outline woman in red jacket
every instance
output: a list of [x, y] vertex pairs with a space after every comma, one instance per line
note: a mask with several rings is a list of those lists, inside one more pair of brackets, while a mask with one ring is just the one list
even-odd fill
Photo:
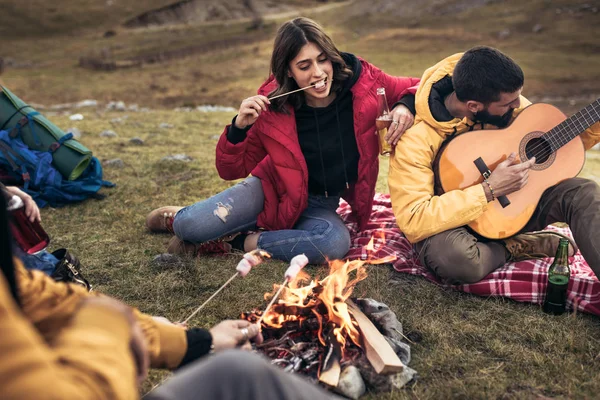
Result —
[[[418, 79], [393, 77], [354, 55], [340, 52], [318, 24], [308, 18], [297, 18], [283, 24], [276, 37], [271, 62], [272, 75], [260, 88], [258, 94], [242, 101], [238, 114], [223, 132], [217, 146], [216, 165], [220, 176], [226, 180], [246, 179], [221, 193], [185, 208], [168, 206], [154, 210], [147, 218], [147, 226], [152, 231], [170, 231], [176, 234], [169, 245], [170, 252], [228, 252], [233, 248], [245, 251], [259, 248], [269, 251], [276, 259], [289, 260], [295, 255], [305, 253], [311, 263], [323, 263], [327, 259], [339, 259], [344, 257], [350, 247], [350, 235], [344, 223], [336, 212], [341, 196], [350, 204], [359, 229], [364, 228], [370, 216], [378, 171], [378, 142], [375, 125], [377, 111], [376, 88], [385, 87], [389, 102], [397, 101], [418, 83]], [[388, 142], [394, 146], [403, 132], [413, 124], [414, 97], [409, 96], [393, 106]], [[308, 86], [312, 87], [272, 100], [268, 98]]]

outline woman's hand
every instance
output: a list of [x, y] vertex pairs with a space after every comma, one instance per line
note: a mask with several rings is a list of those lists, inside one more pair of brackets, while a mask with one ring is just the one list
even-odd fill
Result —
[[263, 339], [262, 335], [257, 324], [253, 324], [244, 320], [225, 320], [216, 325], [210, 330], [213, 340], [214, 352], [239, 347], [250, 350], [251, 349], [250, 342], [262, 343]]
[[252, 124], [256, 121], [261, 113], [262, 112], [267, 110], [267, 106], [270, 105], [270, 101], [266, 96], [260, 95], [256, 95], [243, 100], [240, 106], [235, 122], [235, 126], [240, 129], [243, 129]]
[[390, 114], [392, 118], [392, 122], [385, 137], [385, 139], [391, 146], [395, 146], [404, 132], [412, 126], [414, 122], [414, 117], [410, 110], [406, 106], [402, 105], [398, 105], [392, 110]]
[[25, 208], [25, 212], [30, 221], [33, 222], [36, 220], [41, 223], [41, 218], [40, 211], [37, 205], [31, 196], [21, 190], [17, 187], [13, 186], [5, 186], [6, 190], [9, 194], [18, 196], [23, 201]]

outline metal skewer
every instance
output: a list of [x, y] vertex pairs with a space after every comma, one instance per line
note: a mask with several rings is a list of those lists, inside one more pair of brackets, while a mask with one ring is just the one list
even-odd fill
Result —
[[260, 317], [257, 323], [260, 329], [263, 318], [267, 312], [271, 307], [274, 303], [280, 294], [282, 290], [286, 287], [288, 282], [289, 282], [287, 278], [286, 278], [278, 290], [275, 294], [272, 299], [263, 312]]

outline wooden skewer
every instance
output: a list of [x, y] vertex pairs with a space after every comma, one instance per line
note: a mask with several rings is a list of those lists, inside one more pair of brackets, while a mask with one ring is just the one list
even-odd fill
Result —
[[257, 323], [260, 330], [262, 321], [267, 312], [271, 307], [280, 294], [286, 285], [287, 287], [288, 279], [286, 278], [274, 296], [261, 315]]
[[234, 279], [239, 275], [239, 272], [237, 272], [226, 282], [202, 304], [184, 321], [183, 320], [183, 324], [187, 324], [187, 322], [201, 310], [209, 302], [221, 291]]
[[[320, 81], [316, 83], [312, 85], [311, 85], [301, 88], [288, 92], [281, 94], [269, 98], [267, 99], [271, 100], [287, 95], [300, 91], [302, 91], [312, 87], [315, 87]], [[327, 84], [326, 82], [325, 84]]]

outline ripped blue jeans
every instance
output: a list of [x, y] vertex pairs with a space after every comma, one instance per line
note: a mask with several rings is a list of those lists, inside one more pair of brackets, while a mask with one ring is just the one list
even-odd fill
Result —
[[[261, 232], [258, 241], [258, 247], [270, 252], [275, 259], [290, 261], [293, 256], [304, 253], [312, 264], [322, 264], [327, 259], [342, 259], [350, 248], [350, 235], [344, 223], [336, 212], [340, 198], [336, 196], [329, 197], [309, 195], [308, 205], [292, 229]], [[175, 217], [173, 227], [175, 234], [182, 240], [194, 243], [202, 243], [235, 233], [256, 230], [257, 217], [263, 209], [264, 195], [260, 179], [252, 176], [243, 181], [208, 199], [198, 202], [179, 211]]]

